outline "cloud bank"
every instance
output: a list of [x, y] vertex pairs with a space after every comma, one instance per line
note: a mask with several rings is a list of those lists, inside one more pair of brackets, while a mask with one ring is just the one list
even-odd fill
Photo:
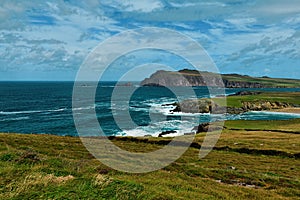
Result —
[[84, 1], [54, 0], [45, 1], [33, 0], [29, 1], [7, 0], [2, 0], [0, 11], [0, 80], [18, 80], [22, 79], [35, 80], [73, 80], [78, 69], [86, 56], [101, 42], [113, 35], [129, 29], [144, 27], [160, 27], [176, 30], [193, 38], [203, 46], [215, 61], [221, 72], [226, 73], [239, 73], [260, 76], [299, 78], [300, 50], [300, 2], [296, 0], [268, 0], [264, 1], [234, 0], [199, 1], [195, 0], [142, 0], [138, 1], [128, 0], [123, 1], [111, 0], [88, 0]]

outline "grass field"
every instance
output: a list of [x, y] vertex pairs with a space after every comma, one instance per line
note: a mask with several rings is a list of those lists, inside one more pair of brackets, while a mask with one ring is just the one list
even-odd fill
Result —
[[[280, 102], [298, 105], [300, 105], [300, 92], [262, 92], [264, 93], [254, 95], [236, 96], [230, 96], [226, 97], [227, 105], [229, 107], [241, 107], [243, 106], [242, 102], [256, 102], [263, 101], [276, 102]], [[218, 97], [213, 99], [217, 104], [219, 102], [220, 105], [222, 105], [224, 101], [222, 99], [218, 101]]]
[[222, 78], [230, 81], [244, 82], [248, 82], [259, 83], [264, 85], [268, 87], [300, 87], [300, 82], [299, 80], [291, 79], [283, 79], [281, 78], [277, 79], [266, 77], [255, 77], [245, 76], [234, 74], [230, 74], [226, 75], [222, 75]]
[[[82, 144], [79, 138], [44, 135], [0, 134], [0, 199], [300, 199], [300, 134], [293, 134], [288, 132], [300, 131], [300, 120], [290, 120], [288, 121], [227, 121], [220, 139], [215, 148], [205, 159], [198, 159], [199, 150], [195, 144], [201, 145], [205, 134], [197, 135], [192, 146], [179, 160], [162, 169], [154, 172], [143, 174], [130, 174], [116, 171], [102, 164], [91, 155]], [[116, 138], [112, 141], [122, 148], [129, 151], [142, 152], [152, 151], [163, 147], [161, 141], [169, 142], [170, 138], [125, 138]]]

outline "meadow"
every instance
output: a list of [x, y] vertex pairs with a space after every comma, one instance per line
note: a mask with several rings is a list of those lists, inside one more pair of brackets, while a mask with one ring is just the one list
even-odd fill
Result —
[[[203, 159], [199, 159], [199, 148], [206, 133], [197, 134], [194, 141], [188, 151], [172, 164], [160, 170], [144, 174], [131, 174], [114, 170], [102, 164], [89, 153], [77, 137], [66, 137], [50, 135], [18, 134], [6, 133], [0, 134], [0, 199], [300, 199], [300, 119], [284, 121], [227, 121], [219, 141], [211, 153]], [[121, 148], [134, 152], [148, 152], [160, 148], [169, 142], [172, 138], [149, 138], [111, 137], [112, 141]]]

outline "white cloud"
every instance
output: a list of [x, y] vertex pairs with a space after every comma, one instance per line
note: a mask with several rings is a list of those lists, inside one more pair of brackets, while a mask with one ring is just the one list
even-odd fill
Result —
[[[244, 34], [240, 35], [226, 35], [223, 41], [214, 45], [216, 48], [210, 47], [208, 51], [215, 59], [218, 67], [227, 72], [243, 73], [258, 76], [267, 75], [280, 77], [284, 76], [297, 78], [297, 74], [293, 73], [299, 68], [300, 53], [299, 49], [300, 45], [300, 32], [292, 29], [285, 30], [275, 27], [260, 31], [259, 33]], [[264, 71], [265, 68], [270, 69], [270, 71]]]
[[[7, 0], [2, 0], [0, 10], [0, 70], [17, 68], [34, 66], [42, 70], [65, 69], [78, 67], [86, 55], [100, 42], [113, 35], [129, 28], [148, 26], [168, 27], [179, 31], [200, 42], [216, 60], [221, 67], [229, 68], [232, 63], [250, 65], [264, 61], [274, 64], [274, 68], [290, 60], [299, 59], [300, 39], [299, 33], [300, 13], [300, 2], [296, 0], [250, 1], [223, 0], [207, 1], [189, 0], [185, 1], [177, 0], [166, 1], [160, 0], [128, 0], [122, 1], [112, 0], [62, 1], [50, 0], [46, 1], [34, 0], [29, 1]], [[269, 66], [272, 72], [276, 71]], [[47, 23], [47, 19], [52, 22]]]
[[[9, 7], [18, 6], [22, 7], [17, 10], [20, 16], [27, 15], [34, 15], [39, 17], [37, 22], [44, 19], [44, 14], [56, 20], [54, 25], [52, 24], [39, 26], [31, 23], [35, 21], [29, 21], [28, 17], [16, 17], [12, 20], [10, 16], [6, 16], [6, 23], [19, 22], [22, 26], [16, 25], [6, 26], [2, 25], [0, 28], [0, 58], [0, 63], [6, 63], [1, 65], [1, 70], [13, 70], [20, 69], [23, 65], [23, 70], [30, 68], [49, 71], [57, 68], [64, 69], [73, 68], [78, 68], [87, 54], [101, 41], [109, 37], [111, 31], [120, 31], [124, 28], [115, 25], [117, 22], [105, 16], [97, 15], [88, 9], [83, 9], [74, 5], [66, 5], [65, 3], [45, 2], [38, 4], [39, 9], [36, 11], [30, 9], [34, 2], [20, 4], [8, 3], [4, 2], [6, 12], [10, 11]], [[89, 32], [89, 28], [96, 28], [100, 30], [99, 32]], [[98, 40], [92, 40], [88, 39], [93, 35]], [[89, 6], [96, 5], [97, 1], [94, 1], [95, 4], [89, 4]], [[81, 35], [87, 35], [86, 39]], [[26, 13], [22, 11], [28, 10]]]
[[112, 6], [120, 10], [121, 11], [125, 11], [130, 12], [135, 11], [140, 12], [144, 12], [146, 13], [151, 12], [157, 9], [163, 8], [163, 4], [158, 0], [126, 0], [122, 1], [112, 0], [105, 0], [101, 3]]
[[9, 19], [12, 15], [17, 15], [23, 12], [24, 12], [24, 10], [21, 2], [7, 1], [3, 1], [2, 3], [1, 1], [0, 14], [0, 18], [1, 20], [5, 20]]
[[271, 72], [271, 69], [267, 68], [266, 69], [265, 67], [264, 72], [269, 73]]
[[275, 0], [271, 1], [262, 1], [261, 4], [262, 4], [257, 10], [257, 11], [262, 12], [266, 14], [279, 15], [292, 14], [299, 13], [300, 11], [300, 2], [297, 0]]
[[257, 22], [256, 18], [248, 18], [238, 17], [240, 18], [235, 17], [237, 18], [232, 18], [224, 20], [230, 23], [234, 26], [235, 26], [236, 29], [241, 30], [249, 30], [249, 28], [247, 26], [255, 24]]
[[199, 6], [206, 6], [219, 7], [223, 7], [227, 6], [226, 3], [215, 1], [216, 2], [210, 1], [195, 1], [187, 2], [189, 1], [184, 2], [180, 1], [181, 2], [172, 1], [174, 2], [170, 2], [170, 6], [171, 5], [175, 7], [182, 7]]

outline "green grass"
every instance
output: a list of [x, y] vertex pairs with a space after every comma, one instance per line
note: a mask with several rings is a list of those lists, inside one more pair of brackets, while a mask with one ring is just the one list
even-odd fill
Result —
[[264, 85], [268, 87], [300, 87], [300, 81], [295, 79], [294, 79], [272, 78], [253, 77], [248, 76], [236, 75], [222, 75], [222, 78], [231, 81], [244, 82], [248, 82], [259, 83]]
[[[300, 92], [263, 92], [263, 93], [255, 95], [235, 96], [230, 96], [226, 97], [227, 105], [229, 107], [241, 107], [243, 106], [243, 102], [251, 102], [268, 101], [272, 103], [275, 102], [280, 102], [298, 105], [300, 105]], [[213, 99], [216, 103], [220, 102], [220, 106], [223, 103], [222, 99], [215, 98]]]
[[295, 119], [291, 120], [269, 120], [263, 121], [259, 120], [241, 121], [237, 120], [231, 121], [226, 121], [225, 126], [230, 129], [231, 128], [232, 129], [237, 128], [235, 129], [240, 129], [267, 130], [276, 130], [287, 131], [287, 132], [291, 131], [297, 132], [295, 131], [300, 131], [299, 124], [300, 126], [300, 119]]
[[[116, 171], [102, 164], [91, 155], [81, 143], [80, 138], [43, 135], [0, 134], [0, 199], [299, 199], [300, 193], [300, 159], [287, 156], [287, 155], [300, 153], [300, 135], [267, 131], [263, 131], [271, 129], [290, 131], [300, 130], [300, 120], [283, 121], [228, 121], [215, 150], [203, 159], [198, 159], [199, 149], [191, 147], [179, 160], [164, 168], [154, 172], [143, 174], [130, 174]], [[112, 141], [125, 150], [137, 152], [147, 152], [164, 147], [159, 141], [164, 140], [168, 142], [169, 138], [126, 138], [116, 138]], [[205, 134], [198, 134], [193, 143], [201, 144]], [[287, 154], [266, 155], [266, 150], [277, 152], [283, 152]], [[247, 149], [258, 150], [255, 152], [239, 152], [240, 149]], [[255, 131], [248, 131], [244, 129], [252, 129]]]

